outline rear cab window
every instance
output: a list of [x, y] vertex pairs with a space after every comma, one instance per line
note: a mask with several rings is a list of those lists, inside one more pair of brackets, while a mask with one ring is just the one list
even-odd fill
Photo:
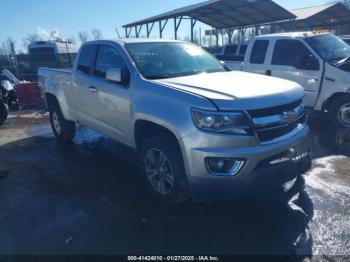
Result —
[[254, 44], [251, 52], [250, 61], [251, 64], [264, 64], [266, 57], [269, 45], [269, 40], [256, 40]]
[[88, 45], [84, 47], [83, 48], [79, 57], [77, 69], [83, 73], [88, 74], [90, 74], [92, 69], [93, 64], [96, 54], [97, 46], [95, 45]]

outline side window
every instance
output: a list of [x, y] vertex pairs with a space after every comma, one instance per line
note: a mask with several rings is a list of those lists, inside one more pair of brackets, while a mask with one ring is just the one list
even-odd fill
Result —
[[228, 45], [230, 46], [226, 46], [224, 54], [227, 55], [235, 55], [237, 50], [237, 47], [239, 46], [235, 45]]
[[312, 54], [306, 47], [303, 43], [298, 40], [289, 40], [285, 39], [287, 40], [280, 40], [276, 41], [276, 44], [274, 50], [272, 61], [272, 65], [291, 66], [296, 66], [303, 59], [308, 56], [312, 56]]
[[96, 46], [94, 45], [88, 45], [83, 48], [79, 57], [78, 66], [78, 70], [86, 74], [90, 74], [91, 67], [95, 56], [96, 50]]
[[107, 70], [111, 68], [122, 68], [124, 67], [124, 63], [122, 58], [120, 54], [117, 49], [109, 46], [100, 46], [97, 57], [94, 71], [94, 75], [101, 78], [105, 78]]
[[266, 56], [269, 44], [269, 41], [267, 40], [256, 40], [252, 49], [250, 60], [250, 63], [255, 64], [263, 64], [265, 61]]

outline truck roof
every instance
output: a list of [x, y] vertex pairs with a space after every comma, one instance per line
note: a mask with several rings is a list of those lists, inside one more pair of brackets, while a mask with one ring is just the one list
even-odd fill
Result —
[[90, 41], [85, 44], [100, 44], [104, 42], [113, 42], [122, 45], [134, 43], [148, 43], [167, 42], [177, 42], [182, 43], [185, 41], [175, 40], [170, 40], [151, 38], [123, 38], [119, 39], [105, 39]]
[[282, 38], [280, 37], [287, 38], [307, 38], [316, 36], [321, 35], [331, 34], [330, 32], [321, 30], [323, 31], [307, 31], [297, 32], [279, 33], [271, 34], [258, 36], [255, 38]]

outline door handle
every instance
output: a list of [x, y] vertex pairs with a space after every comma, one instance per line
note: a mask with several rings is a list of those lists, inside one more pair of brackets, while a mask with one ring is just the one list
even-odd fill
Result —
[[93, 86], [90, 86], [89, 89], [91, 93], [96, 93], [97, 92], [97, 88]]
[[315, 84], [319, 81], [318, 80], [317, 78], [313, 78], [309, 80], [308, 83], [311, 84]]
[[272, 76], [272, 70], [266, 70], [266, 76]]

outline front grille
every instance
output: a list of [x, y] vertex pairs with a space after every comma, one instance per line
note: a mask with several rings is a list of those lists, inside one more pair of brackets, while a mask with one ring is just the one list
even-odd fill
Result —
[[280, 106], [264, 109], [259, 110], [249, 111], [249, 113], [253, 121], [254, 131], [257, 137], [261, 143], [267, 143], [291, 133], [299, 127], [300, 125], [305, 124], [306, 120], [303, 101], [299, 99], [299, 101], [291, 103], [286, 105]]
[[287, 111], [292, 111], [303, 103], [303, 100], [298, 100], [298, 101], [288, 104], [274, 107], [263, 109], [253, 110], [249, 111], [249, 115], [250, 114], [252, 118], [264, 117], [268, 116], [277, 115]]
[[304, 114], [299, 120], [291, 122], [290, 124], [283, 126], [277, 126], [271, 129], [265, 130], [260, 130], [262, 131], [256, 130], [256, 132], [257, 136], [260, 142], [267, 142], [283, 136], [290, 133], [300, 125], [298, 124], [303, 124], [306, 122], [306, 118]]

